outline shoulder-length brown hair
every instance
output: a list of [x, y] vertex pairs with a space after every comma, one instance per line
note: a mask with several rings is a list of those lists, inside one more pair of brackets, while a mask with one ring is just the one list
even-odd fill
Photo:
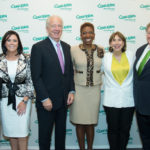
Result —
[[[121, 51], [124, 52], [126, 51], [126, 40], [125, 36], [120, 32], [118, 31], [114, 33], [110, 36], [109, 41], [109, 46], [110, 44], [115, 37], [116, 35], [120, 37], [118, 38], [122, 38], [121, 39], [124, 43], [124, 45]], [[113, 52], [113, 49], [110, 45], [109, 47], [109, 51], [112, 52]]]
[[18, 44], [17, 53], [18, 55], [22, 53], [23, 53], [23, 47], [18, 33], [12, 30], [10, 30], [6, 32], [2, 39], [1, 47], [2, 47], [3, 54], [6, 55], [7, 51], [7, 49], [5, 45], [6, 41], [8, 40], [11, 35], [16, 35], [16, 36], [18, 40]]

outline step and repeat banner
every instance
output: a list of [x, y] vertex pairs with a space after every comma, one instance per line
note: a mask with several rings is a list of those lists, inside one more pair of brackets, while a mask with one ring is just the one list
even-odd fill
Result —
[[[80, 25], [85, 22], [90, 22], [94, 24], [95, 28], [96, 37], [94, 42], [104, 47], [107, 52], [108, 48], [108, 41], [110, 36], [113, 32], [118, 31], [122, 32], [126, 36], [127, 42], [127, 49], [131, 51], [135, 51], [138, 47], [145, 43], [146, 43], [145, 34], [145, 28], [148, 22], [150, 22], [149, 15], [150, 17], [150, 0], [0, 0], [0, 43], [5, 32], [9, 30], [13, 30], [19, 33], [22, 41], [25, 53], [30, 53], [31, 48], [33, 44], [39, 41], [44, 39], [47, 35], [45, 28], [45, 22], [48, 17], [54, 14], [61, 16], [64, 22], [63, 32], [62, 39], [71, 45], [76, 45], [81, 43], [80, 34]], [[99, 112], [99, 120], [98, 124], [95, 129], [94, 148], [109, 148], [107, 138], [107, 127], [104, 109], [102, 108], [103, 95], [104, 91], [101, 89], [101, 106]], [[35, 106], [34, 102], [32, 106], [29, 145], [29, 149], [38, 149], [38, 124]], [[66, 149], [77, 149], [78, 145], [74, 127], [69, 121], [69, 109], [67, 114], [66, 145]], [[135, 117], [134, 117], [130, 134], [128, 145], [129, 148], [137, 148], [141, 147], [140, 139]], [[8, 149], [10, 143], [3, 137], [1, 132], [0, 145], [0, 149]], [[54, 146], [54, 135], [52, 141], [52, 149]]]

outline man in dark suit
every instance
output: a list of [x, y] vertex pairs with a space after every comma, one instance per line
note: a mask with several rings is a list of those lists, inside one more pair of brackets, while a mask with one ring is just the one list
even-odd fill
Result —
[[134, 66], [134, 95], [136, 111], [137, 121], [141, 138], [144, 150], [150, 150], [150, 22], [147, 26], [146, 30], [146, 34], [148, 43], [142, 46], [137, 50], [136, 54], [136, 58]]
[[36, 100], [37, 114], [39, 125], [39, 144], [40, 150], [49, 150], [50, 148], [51, 135], [54, 123], [55, 125], [55, 150], [65, 150], [65, 143], [66, 121], [67, 105], [72, 104], [74, 97], [74, 92], [73, 69], [70, 52], [70, 46], [66, 43], [60, 40], [62, 33], [63, 24], [62, 19], [58, 16], [52, 16], [47, 19], [46, 28], [48, 33], [48, 37], [44, 40], [33, 45], [31, 53], [31, 72], [32, 78], [36, 93]]

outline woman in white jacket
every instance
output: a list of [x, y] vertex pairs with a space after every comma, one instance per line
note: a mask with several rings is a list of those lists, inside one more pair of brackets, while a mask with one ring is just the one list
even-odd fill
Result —
[[134, 109], [133, 88], [133, 69], [134, 57], [134, 53], [130, 51], [126, 51], [126, 40], [123, 34], [119, 32], [115, 32], [110, 36], [109, 43], [110, 44], [109, 51], [108, 53], [105, 53], [103, 64], [105, 77], [104, 94], [104, 103], [103, 103], [106, 114], [106, 118], [108, 126], [108, 139], [110, 146], [110, 150], [125, 150], [128, 142], [129, 136], [129, 132], [131, 125], [131, 124], [133, 117]]

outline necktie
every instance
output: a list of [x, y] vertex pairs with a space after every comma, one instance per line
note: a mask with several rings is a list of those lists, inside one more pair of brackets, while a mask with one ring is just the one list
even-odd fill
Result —
[[149, 50], [144, 57], [140, 64], [140, 65], [138, 69], [138, 75], [140, 75], [141, 74], [144, 67], [150, 56], [150, 50]]
[[59, 60], [62, 71], [64, 74], [64, 64], [62, 52], [60, 48], [60, 44], [58, 43], [56, 44], [57, 48], [57, 53]]

